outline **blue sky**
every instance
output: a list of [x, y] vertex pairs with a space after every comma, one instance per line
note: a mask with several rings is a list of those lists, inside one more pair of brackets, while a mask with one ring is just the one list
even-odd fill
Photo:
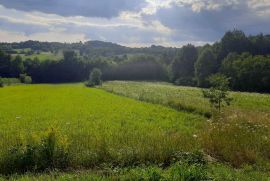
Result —
[[230, 30], [235, 28], [243, 30], [247, 34], [257, 34], [259, 33], [270, 34], [270, 0], [75, 0], [0, 0], [0, 41], [9, 42], [32, 40], [48, 41], [71, 42], [94, 40], [108, 41], [134, 47], [147, 46], [154, 44], [159, 45], [178, 47], [188, 43], [192, 43], [196, 45], [201, 45], [207, 43], [211, 43], [220, 39], [226, 30]]

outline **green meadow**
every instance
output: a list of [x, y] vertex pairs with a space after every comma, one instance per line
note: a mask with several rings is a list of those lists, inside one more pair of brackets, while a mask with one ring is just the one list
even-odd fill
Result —
[[269, 180], [270, 161], [270, 125], [269, 121], [270, 105], [270, 96], [266, 94], [240, 93], [234, 92], [230, 95], [235, 99], [230, 107], [224, 108], [220, 116], [216, 116], [206, 100], [202, 98], [200, 88], [178, 87], [166, 83], [128, 82], [114, 81], [105, 83], [99, 88], [88, 88], [81, 84], [59, 84], [21, 85], [6, 86], [0, 89], [0, 172], [2, 179], [19, 180], [175, 180]]
[[[16, 54], [11, 55], [14, 57], [17, 57], [15, 56], [19, 55], [21, 56], [23, 60], [30, 59], [34, 60], [36, 58], [41, 61], [49, 60], [56, 61], [61, 60], [63, 58], [63, 54], [62, 51], [59, 52], [55, 54], [55, 53], [48, 52], [44, 52], [42, 51], [39, 53], [34, 53], [31, 55], [22, 54], [21, 55], [20, 50], [17, 50], [18, 53]], [[25, 49], [22, 51], [29, 51], [29, 49]]]
[[37, 58], [41, 61], [47, 60], [51, 60], [55, 61], [60, 60], [63, 58], [62, 52], [60, 53], [54, 54], [50, 52], [40, 52], [39, 54], [27, 55], [22, 56], [22, 57], [24, 60], [27, 59], [33, 59]]
[[[112, 93], [144, 101], [163, 105], [174, 108], [181, 111], [187, 111], [189, 112], [207, 114], [207, 113], [211, 114], [211, 108], [207, 100], [203, 98], [201, 88], [192, 87], [176, 86], [168, 83], [158, 82], [157, 83], [151, 82], [113, 81], [110, 82], [106, 82], [101, 88], [105, 90]], [[269, 94], [250, 93], [238, 92], [231, 92], [230, 95], [233, 99], [230, 107], [225, 108], [225, 110], [239, 110], [248, 112], [255, 111], [255, 112], [270, 113], [270, 98]]]

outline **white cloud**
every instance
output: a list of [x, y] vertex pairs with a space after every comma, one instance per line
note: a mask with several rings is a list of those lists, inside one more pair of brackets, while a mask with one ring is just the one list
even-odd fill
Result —
[[[21, 3], [17, 0], [11, 3], [15, 9], [11, 9], [1, 6], [2, 0], [0, 0], [0, 35], [1, 41], [19, 41], [31, 39], [46, 41], [55, 41], [68, 42], [90, 40], [99, 40], [110, 41], [131, 46], [144, 46], [154, 44], [159, 44], [169, 46], [180, 46], [189, 42], [199, 45], [214, 41], [221, 37], [224, 31], [235, 28], [239, 28], [244, 30], [249, 33], [270, 33], [270, 25], [269, 21], [270, 13], [270, 0], [146, 0], [144, 6], [136, 9], [130, 7], [131, 4], [122, 5], [125, 7], [109, 18], [108, 14], [97, 17], [89, 16], [81, 16], [78, 10], [74, 11], [76, 16], [65, 16], [63, 9], [60, 13], [49, 14], [52, 11], [56, 11], [43, 3], [35, 4], [35, 9], [40, 11], [27, 11], [28, 7], [16, 7]], [[121, 2], [130, 3], [130, 0], [119, 0], [116, 2]], [[87, 2], [84, 0], [79, 0], [74, 8], [78, 7], [78, 2]], [[105, 13], [106, 8], [96, 14]], [[67, 4], [71, 5], [73, 1], [69, 0]], [[31, 0], [27, 0], [28, 5]], [[41, 9], [43, 4], [45, 9]], [[6, 4], [8, 0], [4, 0]], [[92, 0], [93, 2], [99, 0]], [[141, 2], [145, 0], [139, 0]]]
[[63, 32], [53, 32], [37, 33], [29, 35], [25, 35], [24, 33], [14, 32], [4, 31], [0, 30], [1, 43], [2, 42], [15, 42], [31, 40], [43, 41], [52, 42], [63, 42], [70, 43], [74, 42], [85, 41], [87, 40], [84, 34], [73, 34], [75, 33], [70, 34]]

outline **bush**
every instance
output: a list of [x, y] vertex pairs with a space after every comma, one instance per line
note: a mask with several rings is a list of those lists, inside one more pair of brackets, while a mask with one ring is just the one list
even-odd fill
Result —
[[22, 82], [17, 78], [2, 78], [3, 85], [5, 85], [18, 84]]
[[1, 160], [0, 167], [0, 173], [6, 175], [16, 173], [22, 173], [32, 171], [36, 172], [43, 171], [47, 169], [63, 169], [69, 166], [69, 158], [67, 150], [67, 141], [65, 138], [57, 137], [55, 129], [51, 129], [37, 139], [39, 141], [33, 141], [29, 143], [25, 143], [24, 144], [25, 140], [23, 140], [18, 144], [10, 148], [8, 152], [4, 156]]
[[87, 81], [86, 83], [85, 81], [85, 86], [88, 87], [94, 87], [95, 86], [93, 82]]
[[87, 83], [86, 81], [85, 85], [88, 87], [92, 87], [97, 85], [101, 85], [102, 84], [102, 80], [101, 79], [102, 73], [100, 69], [94, 68], [91, 72], [89, 76], [89, 79]]
[[30, 75], [29, 77], [27, 74], [20, 74], [20, 78], [19, 78], [21, 82], [21, 83], [30, 84], [32, 83], [32, 79]]

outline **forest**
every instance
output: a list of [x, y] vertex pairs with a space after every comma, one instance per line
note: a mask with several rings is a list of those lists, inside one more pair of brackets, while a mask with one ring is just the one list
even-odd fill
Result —
[[[212, 45], [196, 46], [189, 44], [179, 48], [171, 48], [153, 45], [145, 48], [131, 48], [112, 43], [97, 41], [93, 41], [74, 43], [41, 42], [37, 41], [29, 41], [17, 43], [0, 43], [0, 76], [3, 78], [18, 78], [23, 75], [31, 78], [33, 83], [59, 83], [78, 82], [87, 80], [90, 72], [94, 68], [99, 68], [102, 72], [102, 80], [138, 80], [161, 81], [171, 82], [177, 85], [205, 87], [209, 87], [208, 78], [214, 74], [222, 74], [226, 76], [230, 79], [230, 86], [231, 90], [257, 92], [270, 92], [270, 35], [265, 35], [261, 34], [248, 36], [243, 32], [239, 30], [233, 30], [225, 33], [221, 40], [216, 42]], [[42, 54], [50, 56], [41, 58]]]

